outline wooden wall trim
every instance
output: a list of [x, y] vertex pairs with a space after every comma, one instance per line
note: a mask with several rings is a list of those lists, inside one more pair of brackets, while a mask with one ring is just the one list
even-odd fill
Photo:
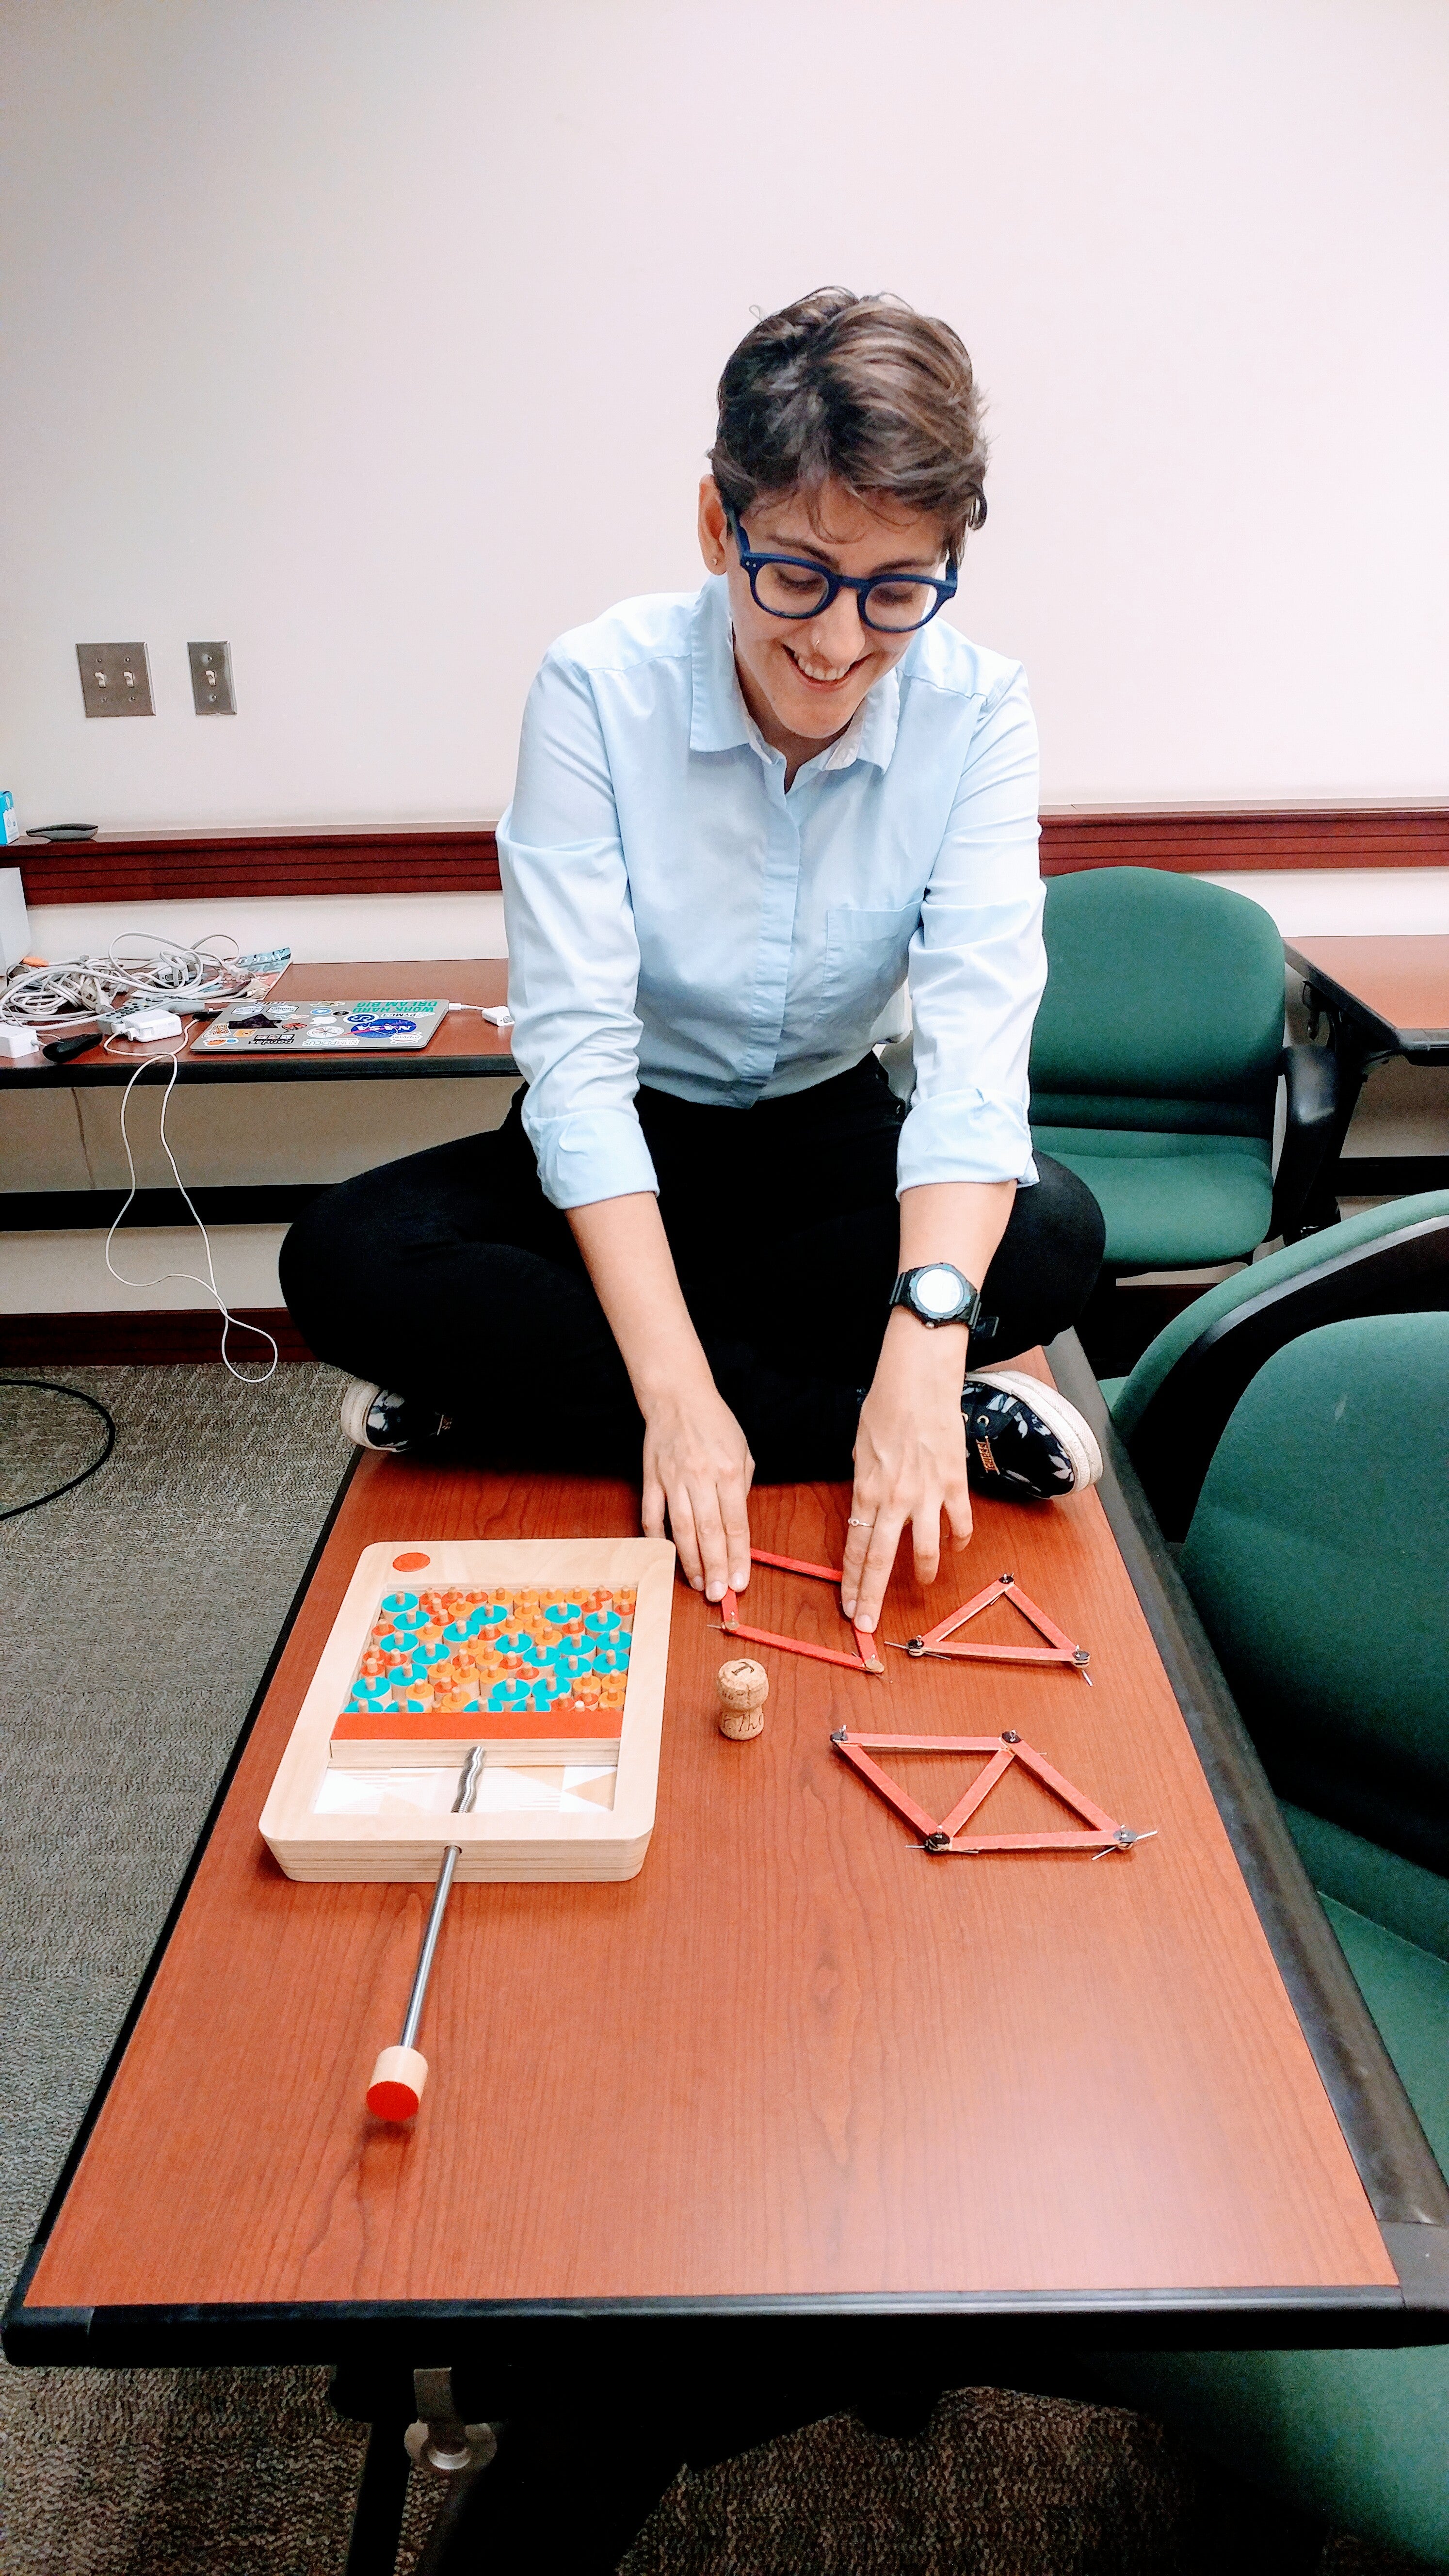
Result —
[[465, 825], [104, 833], [85, 843], [19, 843], [14, 849], [29, 906], [273, 897], [497, 892], [500, 884], [494, 826], [481, 823]]
[[[497, 892], [500, 885], [495, 826], [478, 824], [106, 833], [84, 844], [22, 842], [0, 857], [21, 867], [27, 903], [33, 906], [291, 896]], [[1043, 817], [1041, 863], [1046, 876], [1115, 865], [1147, 865], [1182, 873], [1449, 866], [1448, 806], [1274, 809], [1048, 810]]]
[[[9, 1368], [47, 1368], [92, 1365], [220, 1363], [221, 1319], [213, 1309], [179, 1309], [86, 1310], [0, 1315], [0, 1365]], [[285, 1308], [235, 1308], [235, 1321], [257, 1325], [275, 1338], [280, 1362], [313, 1362], [315, 1357]], [[265, 1347], [248, 1336], [236, 1336], [230, 1344], [232, 1355], [244, 1365], [253, 1360], [266, 1364]]]
[[1449, 866], [1449, 806], [1279, 809], [1214, 809], [1099, 812], [1047, 811], [1042, 818], [1041, 873], [1051, 876], [1105, 866], [1146, 865], [1182, 873], [1232, 873], [1285, 870], [1356, 869]]

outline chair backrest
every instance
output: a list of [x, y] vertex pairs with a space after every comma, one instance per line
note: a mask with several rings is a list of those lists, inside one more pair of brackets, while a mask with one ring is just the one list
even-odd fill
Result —
[[1243, 1392], [1274, 1352], [1309, 1331], [1354, 1317], [1449, 1309], [1449, 1190], [1388, 1202], [1268, 1256], [1217, 1285], [1182, 1311], [1149, 1345], [1112, 1404], [1113, 1417], [1165, 1536], [1180, 1539], [1188, 1526], [1218, 1441]]
[[1044, 928], [1050, 975], [1034, 1031], [1031, 1059], [1032, 1116], [1043, 1125], [1267, 1136], [1272, 1132], [1276, 1074], [1284, 1035], [1285, 971], [1281, 937], [1270, 916], [1250, 900], [1200, 880], [1163, 871], [1126, 867], [1084, 871], [1047, 882]]
[[1449, 1869], [1449, 1313], [1355, 1318], [1301, 1336], [1268, 1360], [1234, 1410], [1209, 1469], [1179, 1562], [1279, 1794], [1444, 1874]]

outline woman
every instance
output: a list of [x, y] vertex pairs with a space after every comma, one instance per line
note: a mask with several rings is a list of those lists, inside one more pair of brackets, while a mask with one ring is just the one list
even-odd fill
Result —
[[[1095, 1283], [1104, 1237], [1096, 1201], [1064, 1167], [1030, 1153], [1027, 1048], [1043, 984], [1035, 732], [1022, 672], [936, 619], [955, 589], [964, 537], [985, 519], [983, 443], [970, 357], [953, 331], [895, 300], [828, 289], [758, 323], [727, 362], [698, 528], [708, 577], [699, 595], [633, 599], [554, 644], [529, 695], [513, 802], [499, 827], [516, 1057], [528, 1080], [502, 1130], [408, 1158], [332, 1191], [291, 1232], [282, 1257], [286, 1300], [313, 1349], [360, 1375], [344, 1399], [344, 1426], [365, 1445], [410, 1449], [450, 1432], [503, 1459], [643, 1479], [643, 1529], [671, 1529], [687, 1577], [713, 1601], [748, 1580], [750, 1481], [854, 1476], [842, 1603], [871, 1630], [906, 1522], [922, 1584], [938, 1572], [942, 1513], [958, 1549], [971, 1535], [970, 1483], [1040, 1499], [1095, 1479], [1101, 1460], [1082, 1417], [1028, 1378], [966, 1365], [1004, 1360], [1074, 1322]], [[873, 1022], [908, 975], [914, 1016], [915, 1092], [907, 1112], [870, 1045]]]

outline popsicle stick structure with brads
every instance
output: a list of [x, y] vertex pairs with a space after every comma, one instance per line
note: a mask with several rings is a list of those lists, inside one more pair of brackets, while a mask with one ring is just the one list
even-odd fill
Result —
[[[986, 1661], [1041, 1667], [1054, 1665], [1077, 1670], [1090, 1685], [1088, 1650], [1074, 1642], [1016, 1583], [1013, 1575], [1007, 1571], [920, 1636], [911, 1639], [898, 1649], [914, 1657], [933, 1656], [964, 1661]], [[1007, 1600], [1044, 1642], [1035, 1646], [977, 1639], [964, 1642], [957, 1632], [988, 1608], [1002, 1599]]]
[[[1130, 1850], [1138, 1841], [1155, 1838], [1155, 1828], [1143, 1833], [1120, 1823], [1072, 1784], [1012, 1729], [997, 1737], [853, 1733], [841, 1728], [830, 1737], [836, 1752], [923, 1838], [917, 1847], [934, 1856], [965, 1856], [1022, 1851], [1090, 1853], [1097, 1857]], [[1013, 1764], [1017, 1764], [1080, 1820], [1078, 1827], [1020, 1833], [966, 1834], [965, 1828]], [[875, 1752], [890, 1755], [981, 1755], [989, 1758], [945, 1817], [937, 1820], [871, 1757]]]
[[[261, 1831], [288, 1876], [321, 1879], [437, 1879], [445, 1848], [457, 1839], [459, 1879], [629, 1878], [644, 1862], [654, 1815], [675, 1556], [666, 1540], [643, 1539], [382, 1542], [363, 1551], [317, 1666], [261, 1818]], [[474, 1796], [465, 1812], [451, 1812], [456, 1779], [475, 1744], [482, 1758]]]

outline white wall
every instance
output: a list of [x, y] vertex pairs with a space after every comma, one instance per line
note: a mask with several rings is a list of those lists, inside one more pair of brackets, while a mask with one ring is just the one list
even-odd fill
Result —
[[[719, 365], [752, 313], [824, 279], [893, 287], [962, 328], [992, 399], [991, 523], [969, 556], [962, 622], [1028, 663], [1043, 726], [1049, 803], [1391, 797], [1444, 792], [1449, 630], [1449, 479], [1445, 475], [1449, 7], [1418, 0], [738, 0], [726, 13], [686, 0], [188, 0], [4, 0], [5, 466], [0, 486], [0, 773], [27, 818], [139, 823], [492, 815], [508, 796], [521, 698], [547, 638], [630, 590], [694, 585], [693, 502]], [[157, 721], [85, 722], [74, 643], [140, 637], [151, 646]], [[241, 711], [234, 723], [191, 715], [184, 646], [190, 636], [231, 639]]]

